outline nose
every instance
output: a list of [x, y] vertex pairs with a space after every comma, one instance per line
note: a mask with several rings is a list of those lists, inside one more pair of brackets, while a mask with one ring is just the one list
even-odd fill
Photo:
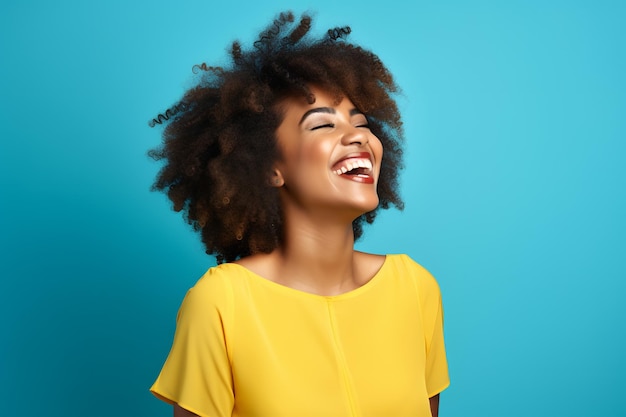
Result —
[[342, 137], [342, 144], [347, 146], [352, 145], [364, 146], [369, 142], [368, 133], [369, 133], [368, 129], [361, 127], [349, 126], [346, 131]]

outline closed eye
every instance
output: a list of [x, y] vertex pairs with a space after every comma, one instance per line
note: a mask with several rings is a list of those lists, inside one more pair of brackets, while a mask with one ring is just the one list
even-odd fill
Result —
[[355, 110], [356, 113], [352, 115], [354, 116], [352, 122], [353, 122], [355, 127], [360, 128], [365, 128], [369, 129], [370, 127], [369, 122], [365, 115]]
[[310, 128], [311, 131], [323, 128], [334, 128], [335, 126], [335, 125], [331, 123], [327, 123], [327, 124], [320, 125]]

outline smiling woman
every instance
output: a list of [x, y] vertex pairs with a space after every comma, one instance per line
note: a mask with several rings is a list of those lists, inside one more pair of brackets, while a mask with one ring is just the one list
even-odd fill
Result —
[[275, 134], [281, 156], [275, 166], [274, 174], [285, 188], [281, 199], [284, 218], [293, 219], [301, 209], [307, 214], [298, 222], [310, 222], [318, 227], [327, 221], [351, 222], [362, 214], [375, 210], [379, 202], [376, 190], [382, 157], [382, 146], [380, 141], [370, 130], [366, 116], [347, 98], [343, 98], [338, 104], [336, 99], [322, 90], [312, 87], [311, 92], [315, 97], [315, 102], [311, 104], [301, 98], [292, 98], [283, 102], [283, 119]]
[[345, 40], [350, 28], [332, 29], [321, 39], [309, 39], [310, 17], [305, 16], [295, 25], [292, 13], [282, 13], [247, 52], [236, 41], [231, 48], [232, 65], [221, 68], [199, 65], [204, 72], [196, 87], [190, 89], [179, 103], [152, 121], [156, 124], [166, 123], [163, 146], [151, 155], [166, 162], [153, 188], [167, 192], [174, 205], [201, 234], [208, 254], [215, 254], [220, 265], [210, 269], [187, 294], [180, 309], [172, 349], [151, 392], [174, 406], [176, 416], [437, 416], [439, 393], [449, 385], [443, 337], [441, 299], [437, 283], [428, 272], [405, 255], [379, 255], [354, 251], [354, 240], [361, 235], [363, 222], [372, 223], [379, 209], [403, 205], [397, 191], [397, 177], [401, 162], [401, 120], [392, 95], [397, 89], [391, 75], [375, 55]]

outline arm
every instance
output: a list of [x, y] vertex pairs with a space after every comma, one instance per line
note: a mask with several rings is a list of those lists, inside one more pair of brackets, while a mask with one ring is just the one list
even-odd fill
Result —
[[198, 417], [197, 415], [181, 407], [177, 404], [174, 404], [174, 417]]
[[[429, 399], [430, 401], [430, 405], [432, 417], [438, 417], [439, 401], [440, 395], [438, 394]], [[181, 417], [187, 417], [182, 415], [181, 415]], [[174, 416], [177, 417], [179, 416]]]
[[173, 405], [180, 404], [172, 410], [175, 417], [207, 416], [222, 417], [231, 416], [234, 402], [230, 365], [225, 339], [225, 333], [230, 326], [230, 318], [232, 314], [230, 310], [229, 292], [225, 290], [223, 280], [219, 275], [213, 276], [214, 272], [210, 272], [200, 279], [192, 289], [188, 291], [178, 313], [173, 344], [165, 363], [151, 390], [157, 397]]

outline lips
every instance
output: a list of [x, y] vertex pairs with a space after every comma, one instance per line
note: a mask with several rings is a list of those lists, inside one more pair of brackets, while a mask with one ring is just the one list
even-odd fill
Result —
[[369, 184], [374, 184], [374, 179], [372, 175], [373, 169], [373, 165], [370, 154], [366, 152], [359, 152], [361, 153], [350, 154], [335, 163], [331, 169], [335, 174], [347, 179], [354, 181]]

